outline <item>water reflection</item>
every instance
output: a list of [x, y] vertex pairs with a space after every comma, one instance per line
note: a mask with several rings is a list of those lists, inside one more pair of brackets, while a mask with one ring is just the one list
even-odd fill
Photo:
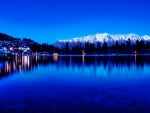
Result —
[[[103, 73], [112, 73], [116, 68], [116, 71], [127, 71], [127, 69], [130, 70], [141, 68], [141, 69], [145, 67], [143, 66], [149, 66], [150, 64], [150, 56], [130, 55], [129, 57], [128, 55], [124, 56], [84, 56], [86, 55], [78, 56], [62, 56], [55, 55], [51, 56], [43, 56], [45, 57], [37, 56], [16, 56], [8, 60], [1, 60], [0, 63], [0, 77], [5, 77], [3, 76], [9, 75], [15, 72], [24, 72], [31, 71], [35, 69], [40, 65], [53, 65], [57, 67], [65, 67], [66, 69], [68, 68], [77, 69], [81, 71], [83, 71], [82, 69], [84, 69], [84, 70], [88, 72], [90, 70], [95, 74], [103, 71]], [[83, 68], [81, 69], [79, 68]]]

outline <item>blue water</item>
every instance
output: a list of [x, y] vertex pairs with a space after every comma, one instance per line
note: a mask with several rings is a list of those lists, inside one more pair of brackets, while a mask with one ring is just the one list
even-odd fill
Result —
[[36, 56], [34, 57], [28, 56], [16, 57], [10, 60], [0, 61], [0, 113], [66, 113], [150, 113], [150, 56], [125, 55], [123, 56], [62, 56], [40, 57]]

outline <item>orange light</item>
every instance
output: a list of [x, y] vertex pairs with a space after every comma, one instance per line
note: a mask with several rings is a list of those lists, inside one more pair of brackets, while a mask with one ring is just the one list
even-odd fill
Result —
[[82, 56], [82, 63], [86, 62], [85, 61], [85, 58], [83, 54]]
[[137, 54], [137, 51], [135, 49], [134, 53]]
[[53, 61], [56, 61], [54, 62], [58, 61], [58, 54], [57, 53], [53, 53]]

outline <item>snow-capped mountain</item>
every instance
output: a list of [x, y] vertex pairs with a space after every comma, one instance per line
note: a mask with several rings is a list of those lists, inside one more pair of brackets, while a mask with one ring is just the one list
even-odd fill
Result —
[[150, 43], [150, 36], [147, 35], [141, 36], [134, 34], [125, 34], [127, 35], [118, 34], [114, 35], [106, 33], [102, 33], [104, 34], [87, 35], [89, 36], [79, 37], [75, 38], [66, 40], [58, 40], [55, 44], [54, 42], [54, 46], [61, 48], [65, 47], [66, 43], [67, 42], [68, 42], [70, 47], [74, 47], [73, 46], [81, 44], [82, 45], [86, 43], [84, 42], [87, 42], [97, 44], [95, 43], [100, 42], [100, 44], [104, 44], [102, 43], [106, 42], [108, 43], [108, 46], [110, 46], [116, 43], [117, 40], [119, 44], [126, 43], [130, 38], [131, 44], [135, 44], [137, 40], [142, 40], [146, 42], [147, 41], [149, 41]]

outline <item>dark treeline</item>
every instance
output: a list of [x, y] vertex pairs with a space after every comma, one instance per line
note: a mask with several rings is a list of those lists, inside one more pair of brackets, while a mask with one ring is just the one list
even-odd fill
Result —
[[138, 53], [150, 53], [150, 42], [145, 42], [142, 40], [137, 40], [135, 44], [131, 43], [130, 39], [127, 39], [129, 40], [125, 42], [127, 43], [124, 43], [120, 44], [117, 40], [114, 44], [110, 45], [112, 46], [108, 45], [108, 43], [104, 41], [104, 43], [100, 44], [102, 43], [98, 42], [94, 44], [87, 42], [83, 45], [85, 46], [79, 45], [72, 47], [74, 48], [69, 48], [69, 42], [67, 42], [63, 52], [63, 54], [84, 54], [82, 53], [91, 54], [109, 54], [114, 53], [123, 54], [127, 53], [125, 54]]
[[54, 45], [44, 44], [40, 44], [36, 43], [30, 46], [30, 47], [33, 53], [34, 52], [42, 52], [55, 53], [55, 52], [59, 53], [60, 51], [60, 49], [56, 47], [52, 46]]
[[106, 42], [102, 43], [98, 42], [93, 44], [88, 42], [80, 44], [74, 45], [71, 47], [69, 42], [66, 42], [65, 47], [61, 48], [54, 47], [53, 45], [43, 44], [35, 44], [30, 47], [31, 48], [33, 52], [47, 52], [52, 53], [56, 52], [60, 54], [91, 54], [110, 54], [114, 53], [123, 54], [142, 53], [150, 53], [150, 42], [147, 42], [143, 40], [136, 40], [135, 44], [131, 43], [130, 39], [127, 39], [129, 40], [125, 42], [127, 43], [123, 43], [121, 44], [117, 41], [113, 44], [111, 46]]

